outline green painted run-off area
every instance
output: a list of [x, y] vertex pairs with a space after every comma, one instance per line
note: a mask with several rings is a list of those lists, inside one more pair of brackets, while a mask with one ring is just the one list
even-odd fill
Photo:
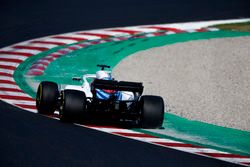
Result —
[[[54, 81], [60, 84], [77, 84], [72, 81], [70, 77], [77, 76], [81, 76], [87, 73], [94, 73], [97, 69], [96, 64], [107, 64], [113, 67], [126, 57], [138, 51], [148, 49], [155, 47], [194, 40], [205, 40], [213, 38], [235, 37], [240, 36], [249, 36], [250, 33], [242, 32], [220, 31], [215, 32], [187, 33], [147, 38], [130, 39], [125, 41], [105, 43], [91, 46], [75, 51], [60, 58], [51, 63], [46, 70], [44, 75], [32, 78], [33, 82], [39, 82], [43, 80], [47, 80]], [[233, 153], [244, 155], [250, 155], [250, 132], [243, 131], [221, 127], [213, 125], [185, 119], [172, 114], [166, 113], [164, 123], [164, 129], [156, 130], [148, 130], [134, 129], [137, 131], [141, 131], [155, 135], [160, 137], [174, 139], [188, 143], [199, 145]], [[16, 71], [14, 76], [16, 81], [24, 91], [25, 91], [35, 98], [35, 93], [26, 83], [27, 78], [23, 77], [32, 63], [62, 47], [60, 47], [37, 55], [30, 58], [20, 65]]]

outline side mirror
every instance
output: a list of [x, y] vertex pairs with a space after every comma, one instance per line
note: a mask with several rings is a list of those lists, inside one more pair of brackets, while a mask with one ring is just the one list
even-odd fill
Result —
[[79, 77], [72, 77], [72, 80], [75, 81], [81, 81], [83, 79]]

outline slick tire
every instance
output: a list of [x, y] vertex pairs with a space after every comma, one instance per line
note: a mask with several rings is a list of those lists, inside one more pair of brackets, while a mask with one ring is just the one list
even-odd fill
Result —
[[163, 121], [164, 117], [164, 102], [161, 96], [152, 96], [146, 95], [141, 97], [139, 102], [140, 106], [140, 114], [141, 116], [140, 120], [140, 124], [142, 128], [150, 129], [161, 128], [162, 126]]
[[86, 112], [86, 97], [85, 93], [77, 90], [64, 90], [62, 93], [61, 99], [60, 120], [63, 122], [77, 122], [75, 121], [83, 120]]
[[43, 81], [39, 84], [37, 91], [36, 98], [36, 105], [38, 112], [38, 113], [45, 114], [53, 114], [56, 109], [58, 99], [59, 95], [58, 86], [55, 82]]

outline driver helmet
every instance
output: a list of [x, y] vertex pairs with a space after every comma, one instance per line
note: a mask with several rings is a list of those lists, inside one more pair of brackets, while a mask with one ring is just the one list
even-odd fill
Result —
[[111, 74], [106, 71], [101, 70], [96, 72], [96, 77], [97, 79], [108, 80], [112, 80]]

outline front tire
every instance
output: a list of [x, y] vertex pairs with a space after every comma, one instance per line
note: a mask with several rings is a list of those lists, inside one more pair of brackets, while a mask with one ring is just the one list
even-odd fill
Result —
[[38, 113], [45, 114], [53, 114], [56, 109], [56, 107], [59, 95], [58, 86], [55, 82], [43, 81], [39, 84], [37, 91], [36, 98], [36, 105], [38, 112]]
[[63, 122], [73, 122], [78, 120], [82, 120], [84, 118], [86, 111], [86, 97], [85, 93], [77, 90], [64, 90], [62, 93], [61, 100], [60, 119]]
[[164, 102], [161, 96], [151, 96], [147, 95], [141, 97], [139, 102], [140, 104], [140, 111], [141, 117], [140, 121], [142, 129], [143, 128], [152, 129], [157, 128], [161, 128], [162, 126], [163, 121], [164, 117]]

